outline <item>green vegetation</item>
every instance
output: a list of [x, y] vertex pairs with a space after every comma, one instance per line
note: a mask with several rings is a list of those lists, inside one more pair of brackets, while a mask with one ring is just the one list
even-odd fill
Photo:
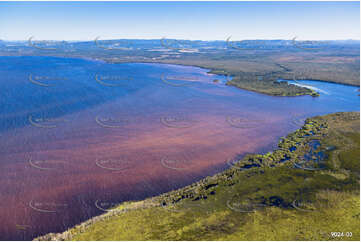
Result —
[[[246, 156], [242, 159], [230, 163], [231, 167], [223, 172], [200, 181], [184, 188], [141, 201], [123, 203], [110, 212], [92, 219], [61, 234], [49, 234], [37, 239], [42, 240], [56, 239], [61, 240], [202, 240], [354, 240], [360, 240], [359, 158], [360, 112], [351, 113], [339, 113], [307, 119], [303, 127], [280, 140], [278, 149], [263, 155], [255, 154]], [[343, 236], [335, 236], [331, 232], [343, 232]]]
[[[359, 44], [347, 44], [334, 42], [319, 49], [304, 49], [293, 46], [292, 41], [283, 40], [275, 41], [262, 41], [262, 45], [258, 40], [246, 42], [254, 48], [240, 49], [227, 47], [226, 42], [188, 41], [169, 41], [174, 44], [178, 43], [199, 51], [185, 51], [175, 48], [167, 48], [158, 40], [127, 40], [119, 41], [114, 40], [115, 43], [132, 43], [126, 44], [122, 50], [106, 50], [96, 47], [94, 42], [87, 42], [74, 44], [72, 51], [66, 51], [60, 48], [56, 52], [40, 50], [35, 48], [27, 50], [28, 52], [6, 51], [0, 48], [0, 55], [37, 55], [100, 59], [112, 63], [136, 62], [174, 64], [196, 66], [209, 69], [211, 73], [232, 76], [233, 78], [228, 84], [244, 89], [270, 95], [283, 96], [293, 96], [304, 95], [319, 96], [315, 92], [309, 89], [277, 82], [279, 80], [316, 80], [360, 86], [360, 54]], [[113, 41], [104, 41], [106, 45]], [[234, 42], [233, 46], [241, 43]]]
[[260, 80], [256, 81], [248, 80], [243, 80], [239, 77], [237, 77], [228, 81], [227, 85], [235, 86], [239, 88], [274, 96], [293, 96], [310, 95], [314, 97], [320, 96], [319, 94], [311, 89], [290, 84], [284, 81], [279, 82], [275, 81], [268, 81]]
[[[360, 68], [359, 49], [334, 48], [330, 48], [322, 50], [313, 51], [298, 49], [278, 48], [280, 49], [237, 50], [231, 49], [214, 50], [208, 51], [203, 49], [201, 53], [194, 53], [166, 52], [167, 57], [159, 59], [156, 57], [151, 58], [147, 56], [150, 54], [145, 52], [139, 56], [132, 56], [132, 62], [146, 62], [155, 63], [176, 64], [194, 66], [210, 69], [210, 73], [230, 76], [235, 77], [226, 83], [240, 88], [269, 95], [282, 96], [291, 96], [310, 95], [317, 98], [318, 93], [306, 88], [284, 83], [279, 83], [278, 80], [316, 80], [360, 86]], [[104, 60], [114, 63], [119, 63], [130, 62], [129, 58], [124, 59], [121, 55], [114, 58], [104, 58]], [[163, 55], [160, 51], [159, 55]]]
[[[360, 150], [358, 149], [352, 149], [348, 150], [345, 150], [341, 152], [340, 151], [339, 158], [341, 162], [341, 168], [352, 171], [353, 172], [358, 172], [360, 169], [360, 163], [358, 162], [357, 161], [360, 156]], [[353, 139], [351, 140], [356, 144], [360, 145], [360, 134], [354, 133], [351, 134], [345, 136], [349, 138], [349, 139]]]

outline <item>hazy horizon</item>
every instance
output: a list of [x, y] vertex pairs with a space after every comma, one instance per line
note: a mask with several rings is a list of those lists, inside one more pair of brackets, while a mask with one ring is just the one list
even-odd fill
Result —
[[[32, 41], [50, 41], [59, 42], [63, 41], [70, 42], [93, 42], [97, 38], [86, 40], [67, 40], [45, 39], [37, 39], [33, 38]], [[294, 40], [297, 41], [321, 41], [319, 42], [328, 41], [360, 41], [360, 39], [327, 39], [323, 40], [309, 39], [300, 39], [298, 38]], [[112, 38], [114, 39], [108, 38], [110, 39], [98, 39], [98, 41], [119, 40], [160, 40], [164, 38], [114, 38]], [[260, 39], [262, 38], [254, 39], [238, 39], [232, 38], [231, 41], [255, 40], [274, 41], [292, 41], [293, 39], [294, 38], [288, 39]], [[211, 40], [199, 39], [175, 39], [177, 40], [194, 41], [221, 42], [225, 42], [229, 36], [224, 39]], [[27, 39], [0, 39], [0, 41], [13, 42], [28, 42], [30, 37]], [[166, 38], [164, 39], [168, 39], [172, 40], [175, 38]]]
[[297, 36], [299, 40], [360, 40], [360, 2], [354, 2], [50, 2], [0, 2], [0, 39], [12, 41], [21, 40], [28, 40], [30, 36], [34, 36], [34, 40], [79, 41], [91, 41], [99, 35], [103, 40], [118, 39], [160, 39], [160, 38], [210, 41], [223, 40], [232, 35], [232, 40], [244, 40], [259, 39], [284, 40], [291, 39]]

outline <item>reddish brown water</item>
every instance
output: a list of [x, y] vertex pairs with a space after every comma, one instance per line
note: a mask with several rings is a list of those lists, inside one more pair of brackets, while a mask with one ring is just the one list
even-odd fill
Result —
[[[12, 112], [2, 113], [3, 121], [12, 116], [14, 122], [6, 126], [1, 133], [0, 140], [1, 167], [0, 172], [0, 239], [30, 239], [49, 232], [60, 232], [78, 223], [103, 212], [96, 204], [106, 207], [123, 201], [141, 199], [184, 186], [206, 176], [214, 174], [227, 168], [227, 160], [251, 152], [263, 152], [271, 150], [276, 146], [278, 139], [301, 125], [295, 121], [297, 117], [317, 112], [328, 112], [321, 100], [319, 103], [310, 97], [292, 98], [276, 98], [244, 91], [212, 82], [213, 77], [206, 74], [205, 70], [199, 68], [163, 65], [127, 64], [129, 65], [106, 65], [130, 72], [134, 69], [145, 70], [138, 75], [149, 82], [137, 84], [125, 96], [114, 94], [114, 98], [86, 106], [87, 95], [74, 95], [60, 102], [72, 107], [78, 103], [85, 103], [83, 107], [66, 109], [57, 121], [49, 120], [45, 122], [38, 117], [48, 118], [60, 101], [16, 109]], [[166, 71], [196, 76], [197, 82], [187, 86], [172, 86], [159, 80], [160, 74]], [[35, 110], [44, 110], [40, 116]], [[117, 89], [112, 87], [110, 93]], [[314, 104], [310, 109], [309, 102]]]

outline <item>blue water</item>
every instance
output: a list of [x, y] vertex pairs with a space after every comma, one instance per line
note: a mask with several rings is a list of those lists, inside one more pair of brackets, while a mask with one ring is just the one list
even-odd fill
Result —
[[[227, 168], [227, 160], [249, 153], [268, 152], [277, 146], [279, 138], [302, 126], [306, 117], [342, 111], [360, 111], [360, 105], [358, 87], [315, 81], [301, 81], [296, 84], [310, 86], [320, 93], [320, 97], [273, 97], [224, 85], [227, 77], [208, 74], [208, 70], [196, 67], [175, 65], [134, 63], [110, 64], [100, 61], [71, 58], [43, 57], [0, 57], [0, 192], [2, 196], [0, 203], [0, 217], [4, 218], [0, 228], [0, 233], [4, 238], [23, 239], [23, 235], [16, 231], [16, 224], [30, 225], [32, 231], [24, 237], [28, 239], [44, 233], [60, 231], [100, 213], [94, 205], [94, 201], [112, 195], [116, 202], [140, 199], [186, 185]], [[94, 158], [115, 158], [123, 156], [131, 159], [135, 165], [129, 172], [110, 174], [96, 166]], [[63, 203], [69, 203], [69, 210], [50, 216], [33, 211], [26, 206], [31, 199]], [[44, 161], [64, 160], [71, 164], [71, 169], [61, 167], [54, 173], [29, 166], [28, 160], [30, 156]], [[163, 167], [160, 161], [162, 157], [181, 158], [185, 153], [189, 156], [189, 169], [181, 172]], [[109, 125], [119, 125], [117, 129], [104, 128], [98, 124], [99, 119]], [[46, 126], [55, 124], [57, 128], [38, 128]], [[213, 79], [219, 79], [220, 83], [214, 83]], [[175, 128], [179, 125], [187, 128]], [[164, 120], [171, 123], [164, 124]]]
[[[276, 113], [282, 110], [287, 110], [293, 115], [321, 114], [340, 111], [358, 111], [359, 107], [358, 87], [348, 86], [325, 82], [303, 80], [296, 83], [311, 87], [322, 95], [316, 99], [308, 96], [293, 98], [270, 97], [229, 87], [224, 91], [225, 77], [207, 75], [205, 70], [200, 68], [169, 65], [145, 64], [107, 64], [103, 62], [79, 59], [48, 57], [0, 57], [0, 84], [1, 88], [0, 103], [0, 132], [16, 127], [28, 125], [27, 117], [30, 115], [39, 116], [57, 117], [103, 103], [112, 101], [120, 97], [125, 97], [123, 104], [129, 109], [132, 105], [136, 110], [146, 109], [151, 105], [171, 107], [176, 106], [181, 102], [193, 98], [200, 98], [227, 103], [231, 102], [246, 109], [254, 111], [271, 110]], [[106, 79], [105, 83], [115, 84], [118, 86], [114, 87], [99, 84], [95, 79], [96, 75]], [[40, 82], [48, 86], [40, 86], [29, 81], [30, 77], [40, 78]], [[177, 85], [166, 85], [161, 80], [162, 75], [170, 78], [170, 82]], [[212, 83], [213, 78], [221, 80], [219, 84]], [[185, 79], [177, 81], [180, 77]], [[229, 105], [230, 110], [233, 105]]]
[[335, 110], [341, 110], [339, 111], [350, 110], [359, 110], [359, 97], [356, 96], [360, 94], [360, 88], [347, 85], [343, 85], [334, 83], [317, 81], [303, 80], [298, 80], [294, 81], [288, 81], [288, 83], [312, 89], [320, 94], [320, 97], [317, 98], [317, 102], [321, 102], [326, 105], [330, 105], [334, 106]]
[[[136, 103], [136, 109], [140, 110], [152, 104], [148, 98], [160, 91], [167, 89], [160, 94], [157, 101], [167, 99], [167, 106], [175, 102], [189, 98], [194, 96], [193, 83], [189, 86], [180, 86], [174, 89], [172, 85], [168, 86], [160, 79], [162, 75], [170, 79], [169, 82], [177, 85], [194, 80], [202, 79], [210, 82], [214, 79], [226, 80], [221, 76], [205, 75], [205, 71], [199, 68], [184, 68], [180, 66], [145, 64], [131, 64], [113, 65], [102, 62], [79, 59], [48, 57], [0, 57], [0, 84], [1, 88], [0, 105], [0, 132], [16, 127], [28, 125], [27, 117], [31, 115], [36, 116], [58, 117], [123, 97], [125, 101], [119, 104], [129, 109]], [[159, 102], [156, 105], [165, 105]]]

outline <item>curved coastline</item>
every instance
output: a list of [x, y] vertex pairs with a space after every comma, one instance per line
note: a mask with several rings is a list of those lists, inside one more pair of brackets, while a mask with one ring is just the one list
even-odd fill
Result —
[[[151, 64], [164, 65], [162, 64], [167, 65], [176, 65], [176, 66], [179, 64], [175, 64], [161, 63], [155, 63], [151, 62], [149, 63], [145, 63], [147, 64]], [[210, 70], [203, 67], [201, 67], [195, 66], [197, 67], [206, 70], [204, 71]], [[183, 66], [191, 67], [191, 65], [180, 65]], [[133, 63], [137, 64], [139, 62], [130, 62], [128, 63]], [[134, 206], [133, 202], [132, 204], [131, 202], [131, 207]], [[86, 59], [84, 60], [88, 60], [90, 59]], [[98, 61], [100, 60], [96, 60], [94, 61]]]
[[[286, 136], [281, 138], [277, 149], [262, 155], [255, 154], [247, 156], [231, 164], [230, 168], [213, 176], [205, 178], [188, 186], [153, 197], [148, 198], [140, 201], [132, 201], [124, 202], [114, 207], [109, 211], [101, 215], [92, 218], [61, 233], [50, 233], [36, 238], [33, 240], [71, 240], [78, 236], [91, 226], [98, 222], [104, 222], [117, 216], [141, 209], [150, 209], [165, 208], [174, 212], [173, 207], [182, 204], [183, 200], [202, 201], [215, 194], [219, 194], [219, 189], [225, 189], [229, 186], [232, 186], [239, 181], [236, 180], [232, 181], [235, 174], [251, 174], [261, 172], [261, 176], [268, 169], [296, 168], [296, 170], [304, 170], [308, 174], [315, 172], [325, 172], [333, 166], [332, 160], [325, 164], [326, 168], [319, 166], [314, 169], [307, 167], [302, 168], [302, 165], [293, 162], [298, 154], [303, 154], [302, 144], [307, 143], [311, 140], [321, 140], [330, 135], [329, 130], [334, 128], [335, 122], [344, 121], [348, 127], [351, 122], [359, 122], [360, 116], [360, 112], [348, 112], [344, 113], [336, 113], [323, 116], [317, 116], [307, 119], [302, 127]], [[355, 145], [350, 142], [347, 146], [338, 148], [337, 153], [347, 151]], [[324, 148], [327, 152], [333, 151], [326, 141]], [[288, 203], [292, 206], [297, 200], [293, 200]], [[272, 206], [268, 204], [260, 203], [263, 207]], [[295, 209], [302, 211], [301, 208], [295, 207]], [[217, 191], [213, 188], [219, 188]], [[227, 200], [227, 205], [229, 204], [229, 200]], [[297, 153], [299, 149], [301, 153]], [[358, 172], [354, 170], [351, 172]]]
[[[156, 61], [149, 61], [139, 60], [141, 61], [131, 60], [133, 61], [122, 60], [118, 62], [105, 59], [99, 58], [107, 63], [113, 64], [117, 64], [130, 63], [128, 64], [134, 63], [155, 64], [159, 64], [174, 65], [196, 67], [208, 70], [208, 73], [212, 74], [230, 76], [234, 75], [225, 68], [221, 69], [213, 68], [209, 66], [205, 65], [198, 64], [192, 63], [189, 64], [180, 62], [176, 62], [166, 61], [162, 62]], [[347, 86], [351, 86], [360, 87], [360, 84], [345, 83], [341, 82], [327, 80], [325, 79], [321, 79], [307, 78], [307, 80], [314, 81], [318, 81], [322, 82], [339, 84]], [[294, 80], [293, 79], [283, 78], [282, 77], [278, 79], [281, 79], [286, 81], [290, 80]], [[263, 95], [265, 93], [259, 92]], [[249, 89], [244, 89], [247, 90]]]

